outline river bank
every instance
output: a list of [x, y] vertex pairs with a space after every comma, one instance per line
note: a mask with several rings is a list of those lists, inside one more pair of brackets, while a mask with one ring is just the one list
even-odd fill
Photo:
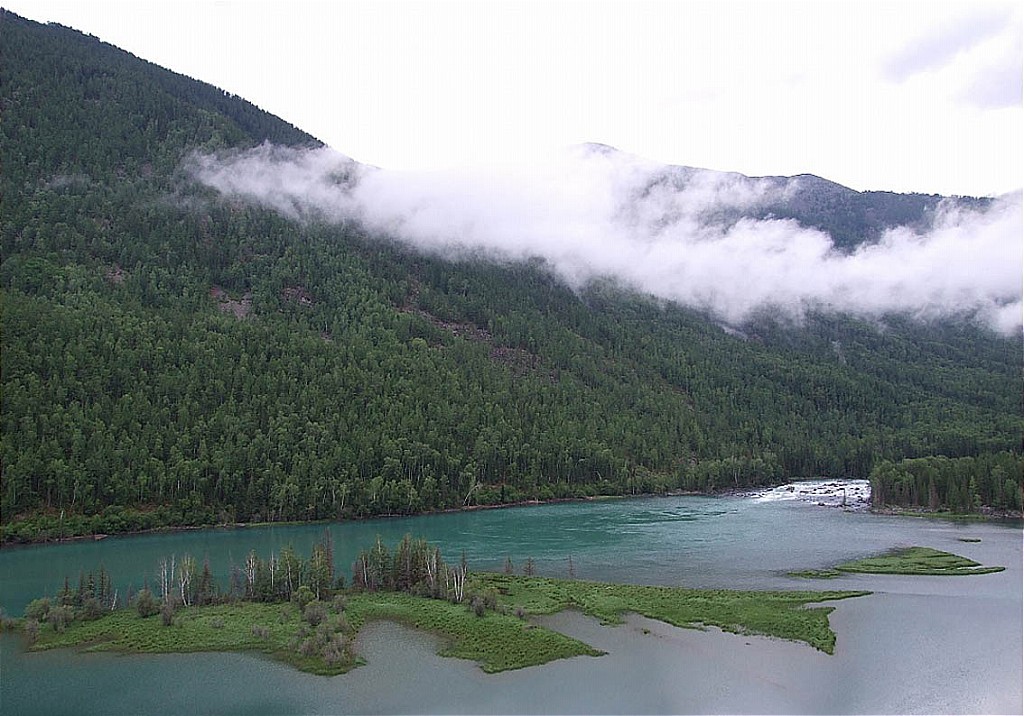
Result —
[[700, 496], [715, 497], [732, 496], [732, 492], [705, 493], [692, 491], [673, 490], [660, 493], [634, 493], [618, 495], [598, 495], [574, 497], [555, 497], [547, 499], [530, 499], [510, 502], [431, 509], [410, 513], [387, 513], [367, 515], [349, 515], [342, 517], [306, 520], [256, 521], [227, 521], [193, 525], [165, 525], [142, 529], [130, 529], [106, 532], [94, 532], [54, 537], [48, 529], [41, 534], [10, 537], [9, 532], [13, 529], [17, 534], [17, 527], [26, 520], [18, 520], [6, 526], [0, 538], [0, 548], [6, 548], [46, 544], [60, 544], [103, 540], [111, 536], [125, 537], [158, 534], [169, 534], [212, 529], [238, 529], [293, 526], [298, 525], [326, 525], [347, 522], [359, 523], [377, 520], [394, 520], [412, 517], [466, 513], [522, 507], [616, 500], [639, 499], [654, 497]]
[[[838, 601], [828, 620], [836, 639], [834, 655], [781, 639], [685, 629], [627, 616], [622, 626], [601, 626], [600, 620], [566, 610], [551, 618], [581, 625], [567, 634], [609, 654], [562, 659], [537, 667], [487, 674], [472, 661], [437, 656], [445, 638], [386, 621], [368, 621], [354, 642], [366, 664], [343, 676], [327, 678], [303, 672], [260, 653], [120, 654], [62, 649], [24, 653], [15, 634], [0, 637], [3, 668], [0, 698], [6, 712], [22, 716], [207, 713], [288, 714], [401, 713], [1021, 713], [1021, 531], [1001, 523], [910, 519], [821, 507], [809, 502], [662, 496], [646, 499], [617, 499], [373, 521], [352, 521], [330, 525], [338, 568], [351, 566], [360, 547], [379, 537], [391, 545], [409, 531], [439, 545], [447, 557], [458, 560], [464, 548], [470, 569], [500, 573], [509, 554], [519, 575], [531, 556], [538, 576], [565, 577], [570, 554], [578, 578], [602, 582], [710, 589], [782, 591], [818, 588], [873, 591], [871, 596]], [[0, 551], [0, 604], [16, 615], [37, 595], [60, 592], [65, 574], [77, 585], [77, 575], [104, 565], [110, 574], [123, 576], [120, 591], [156, 584], [160, 560], [189, 553], [223, 575], [254, 549], [263, 559], [291, 544], [302, 555], [325, 536], [323, 525], [276, 526], [238, 530], [202, 530]], [[961, 555], [984, 565], [1006, 565], [1004, 572], [964, 577], [847, 574], [817, 585], [788, 575], [795, 570], [821, 569], [907, 545], [921, 545]]]
[[469, 579], [469, 593], [493, 595], [490, 608], [478, 597], [458, 603], [397, 592], [338, 591], [330, 599], [300, 608], [291, 602], [268, 603], [232, 600], [219, 604], [172, 609], [170, 614], [139, 615], [134, 608], [122, 608], [93, 620], [72, 619], [52, 629], [27, 618], [18, 623], [35, 650], [76, 647], [123, 653], [183, 653], [209, 651], [261, 652], [311, 674], [332, 675], [345, 673], [363, 662], [350, 647], [364, 624], [379, 620], [395, 621], [441, 636], [447, 643], [441, 654], [475, 661], [487, 673], [534, 666], [574, 656], [603, 654], [587, 644], [525, 621], [530, 618], [574, 608], [607, 624], [621, 623], [625, 614], [632, 613], [680, 627], [715, 626], [729, 632], [769, 636], [803, 643], [831, 655], [836, 638], [827, 621], [833, 606], [820, 604], [867, 595], [866, 591], [810, 591], [794, 592], [707, 590], [615, 584], [475, 572]]
[[442, 508], [407, 514], [360, 515], [304, 521], [297, 520], [248, 522], [240, 521], [192, 525], [170, 525], [138, 530], [90, 533], [59, 537], [46, 533], [27, 538], [9, 539], [9, 524], [0, 537], [0, 548], [6, 549], [43, 544], [54, 544], [101, 540], [113, 536], [133, 536], [177, 533], [213, 529], [235, 530], [300, 525], [327, 525], [348, 522], [359, 523], [374, 520], [397, 520], [411, 517], [465, 513], [544, 505], [685, 496], [754, 498], [759, 501], [796, 500], [820, 507], [837, 508], [847, 511], [869, 511], [876, 514], [887, 515], [940, 518], [967, 521], [1005, 521], [1024, 520], [1024, 512], [994, 509], [982, 506], [977, 513], [954, 513], [941, 508], [891, 506], [874, 506], [872, 502], [870, 482], [865, 479], [812, 478], [792, 481], [775, 486], [756, 489], [735, 489], [710, 492], [671, 490], [659, 493], [647, 493], [532, 499], [501, 503]]

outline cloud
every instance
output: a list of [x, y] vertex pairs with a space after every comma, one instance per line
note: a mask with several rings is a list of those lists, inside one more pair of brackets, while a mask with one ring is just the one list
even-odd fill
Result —
[[1022, 91], [1024, 83], [1024, 44], [1018, 21], [1016, 31], [1004, 37], [1002, 42], [993, 45], [984, 55], [979, 54], [973, 71], [968, 73], [970, 78], [961, 89], [960, 98], [973, 106], [984, 109], [1020, 108], [1022, 101]]
[[949, 19], [891, 54], [883, 63], [883, 74], [889, 79], [901, 84], [931, 77], [937, 88], [946, 88], [956, 100], [981, 109], [1000, 109], [1020, 106], [1022, 99], [1022, 41], [1020, 12], [1010, 6], [1000, 5], [982, 9]]
[[890, 57], [885, 64], [886, 75], [897, 81], [903, 81], [916, 74], [942, 68], [952, 62], [959, 54], [967, 52], [1002, 32], [1007, 24], [1007, 13], [1002, 11], [991, 11], [979, 14], [970, 14], [956, 18], [908, 43]]
[[573, 148], [538, 164], [432, 172], [395, 172], [364, 167], [329, 149], [297, 150], [262, 146], [247, 152], [217, 157], [196, 155], [189, 166], [196, 179], [228, 196], [255, 201], [298, 220], [357, 221], [372, 232], [402, 240], [417, 249], [446, 256], [485, 255], [504, 260], [543, 259], [575, 289], [597, 279], [611, 279], [637, 291], [714, 313], [723, 320], [737, 325], [760, 308], [771, 307], [797, 317], [814, 307], [872, 316], [901, 311], [921, 318], [968, 317], [980, 319], [1006, 334], [1020, 330], [1022, 322], [1022, 214], [1020, 193], [1003, 196], [983, 210], [968, 210], [949, 200], [940, 204], [928, 229], [893, 228], [878, 241], [847, 254], [835, 250], [829, 235], [791, 220], [757, 220], [757, 209], [794, 195], [803, 179], [751, 179], [741, 175], [665, 166], [594, 145]]

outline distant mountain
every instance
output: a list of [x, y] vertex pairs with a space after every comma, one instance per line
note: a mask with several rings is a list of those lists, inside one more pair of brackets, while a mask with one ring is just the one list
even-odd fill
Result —
[[[446, 260], [368, 232], [357, 223], [297, 222], [253, 203], [223, 197], [181, 169], [191, 152], [246, 149], [262, 143], [318, 147], [317, 140], [238, 97], [172, 73], [67, 28], [39, 24], [0, 11], [0, 380], [0, 524], [4, 541], [229, 521], [331, 518], [420, 511], [518, 500], [686, 489], [708, 491], [764, 485], [803, 475], [864, 476], [887, 461], [940, 455], [996, 462], [1020, 447], [1020, 335], [1008, 339], [969, 322], [926, 322], [892, 315], [871, 324], [848, 315], [811, 311], [800, 326], [762, 314], [725, 333], [713, 317], [596, 281], [575, 292], [541, 261]], [[838, 226], [848, 245], [869, 240], [892, 221], [919, 221], [937, 198], [853, 192], [814, 178], [736, 180], [784, 183], [792, 203], [735, 207], [736, 215], [788, 215], [810, 226]], [[981, 468], [969, 491], [952, 477], [931, 477], [937, 499], [958, 506], [1020, 507], [1019, 475], [1002, 467], [997, 480]], [[669, 167], [658, 181], [682, 184], [701, 180], [701, 170]], [[905, 473], [888, 470], [897, 485]]]
[[[723, 209], [719, 207], [706, 218], [717, 223], [731, 224], [742, 218], [757, 219], [791, 219], [806, 227], [817, 229], [830, 235], [835, 246], [844, 251], [850, 251], [863, 244], [876, 242], [885, 230], [903, 226], [922, 230], [929, 225], [940, 202], [944, 200], [965, 208], [981, 209], [990, 206], [992, 199], [973, 197], [947, 197], [914, 193], [905, 194], [883, 191], [860, 192], [811, 174], [792, 176], [749, 177], [739, 173], [684, 166], [667, 165], [653, 176], [644, 190], [648, 192], [658, 188], [682, 193], [696, 185], [743, 189], [739, 193], [748, 198], [748, 202]], [[604, 144], [591, 143], [580, 146], [583, 151], [608, 156], [621, 153], [617, 149]]]

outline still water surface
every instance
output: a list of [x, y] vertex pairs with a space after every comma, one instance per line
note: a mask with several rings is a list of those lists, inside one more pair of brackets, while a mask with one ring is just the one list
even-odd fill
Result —
[[[1022, 713], [1022, 534], [1020, 524], [964, 524], [846, 512], [796, 502], [746, 498], [665, 497], [561, 504], [329, 525], [339, 567], [350, 564], [358, 550], [379, 536], [392, 544], [407, 532], [437, 542], [451, 561], [464, 549], [472, 569], [501, 570], [507, 555], [518, 565], [533, 556], [539, 574], [566, 576], [570, 554], [578, 578], [636, 583], [755, 589], [868, 589], [872, 596], [838, 602], [830, 620], [837, 635], [836, 655], [830, 657], [803, 645], [765, 638], [678, 629], [637, 617], [618, 627], [605, 627], [571, 612], [544, 621], [609, 653], [488, 676], [471, 663], [436, 657], [437, 639], [393, 624], [372, 624], [360, 635], [359, 648], [369, 664], [346, 675], [329, 678], [306, 675], [255, 654], [124, 655], [59, 652], [25, 654], [12, 636], [0, 638], [0, 709], [4, 714], [239, 713], [1010, 713]], [[202, 530], [0, 551], [0, 606], [19, 614], [31, 598], [58, 590], [66, 573], [75, 584], [79, 571], [103, 566], [120, 579], [121, 589], [151, 581], [160, 558], [188, 552], [223, 575], [253, 547], [264, 557], [290, 543], [304, 555], [323, 534], [324, 525]], [[828, 567], [842, 561], [908, 545], [930, 546], [1008, 568], [1002, 573], [965, 577], [846, 576], [823, 583], [786, 577], [788, 571]]]

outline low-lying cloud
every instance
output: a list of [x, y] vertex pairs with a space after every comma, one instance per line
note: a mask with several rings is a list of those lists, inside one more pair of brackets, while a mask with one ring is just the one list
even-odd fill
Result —
[[372, 232], [399, 239], [423, 251], [458, 256], [483, 254], [507, 261], [540, 257], [576, 289], [593, 280], [610, 278], [637, 291], [712, 312], [728, 323], [740, 323], [758, 309], [770, 307], [798, 317], [810, 308], [825, 308], [873, 317], [899, 311], [922, 318], [961, 317], [978, 319], [1007, 335], [1022, 330], [1022, 211], [1020, 193], [1000, 197], [983, 210], [968, 210], [949, 200], [940, 204], [927, 228], [891, 228], [878, 241], [846, 254], [835, 249], [829, 235], [789, 220], [743, 218], [757, 208], [790, 196], [802, 180], [749, 179], [739, 175], [668, 167], [595, 146], [578, 147], [531, 166], [416, 173], [381, 170], [360, 165], [329, 149], [295, 150], [265, 145], [240, 154], [193, 157], [190, 168], [195, 178], [225, 195], [260, 203], [298, 220], [358, 222]]

